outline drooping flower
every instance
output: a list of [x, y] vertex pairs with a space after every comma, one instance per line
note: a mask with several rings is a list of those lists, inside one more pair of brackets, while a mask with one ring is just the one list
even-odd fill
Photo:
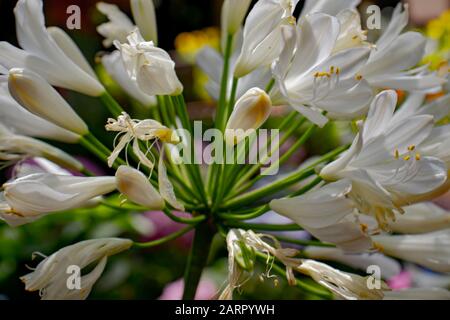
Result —
[[132, 80], [136, 81], [142, 91], [151, 96], [160, 95], [180, 95], [183, 91], [183, 86], [176, 75], [175, 68], [175, 64], [167, 52], [162, 49], [155, 46], [153, 42], [145, 42], [137, 29], [127, 37], [128, 43], [115, 42], [116, 47], [121, 51], [122, 59], [126, 69]]
[[262, 126], [266, 121], [270, 115], [272, 110], [272, 104], [269, 96], [262, 90], [258, 88], [254, 88], [247, 91], [236, 103], [233, 111], [228, 121], [225, 132], [225, 139], [228, 144], [233, 145], [240, 142], [253, 132]]
[[400, 206], [414, 202], [416, 196], [428, 194], [440, 188], [447, 181], [447, 166], [438, 158], [421, 155], [415, 148], [428, 138], [433, 127], [433, 117], [429, 115], [421, 115], [408, 117], [400, 121], [395, 121], [394, 112], [397, 102], [397, 94], [393, 91], [384, 91], [375, 98], [370, 108], [368, 116], [354, 142], [351, 148], [338, 159], [325, 167], [320, 174], [325, 180], [334, 181], [341, 179], [349, 179], [352, 183], [352, 191], [350, 195], [360, 212], [370, 215], [376, 218], [381, 228], [385, 228], [388, 219], [395, 220], [395, 212], [403, 212]]
[[[273, 73], [278, 87], [270, 93], [274, 105], [287, 104], [320, 126], [325, 126], [329, 118], [352, 119], [364, 114], [373, 95], [372, 90], [366, 81], [358, 75], [358, 71], [365, 65], [370, 53], [370, 48], [364, 47], [356, 47], [333, 53], [340, 31], [340, 26], [337, 18], [320, 13], [316, 13], [307, 16], [300, 21], [298, 34], [286, 34], [288, 43], [285, 47], [273, 69]], [[327, 112], [328, 116], [322, 115], [323, 111]]]
[[18, 41], [23, 50], [16, 47], [6, 42], [0, 42], [0, 64], [8, 70], [14, 68], [26, 68], [38, 74], [47, 80], [51, 84], [55, 86], [72, 90], [91, 96], [99, 96], [103, 94], [105, 90], [96, 77], [93, 76], [94, 73], [85, 71], [86, 64], [78, 65], [79, 60], [73, 60], [73, 56], [68, 55], [67, 47], [60, 48], [61, 42], [57, 42], [50, 34], [45, 27], [45, 19], [43, 13], [43, 4], [41, 0], [18, 0], [15, 10], [17, 35]]
[[[110, 238], [83, 241], [63, 248], [54, 253], [40, 262], [34, 271], [20, 278], [25, 284], [26, 291], [39, 291], [42, 300], [85, 300], [91, 292], [92, 288], [103, 272], [107, 262], [107, 258], [117, 254], [128, 249], [132, 246], [133, 242], [127, 239]], [[69, 285], [68, 272], [70, 267], [76, 266], [81, 270], [93, 263], [95, 263], [94, 269], [86, 274], [80, 275], [81, 279], [78, 287], [75, 281], [73, 289]]]
[[137, 204], [141, 205], [152, 210], [161, 210], [164, 208], [165, 204], [164, 200], [148, 179], [142, 172], [127, 166], [120, 166], [116, 172], [117, 186], [118, 190], [130, 200]]
[[88, 128], [84, 121], [80, 118], [67, 102], [63, 99], [59, 93], [39, 75], [27, 69], [22, 69], [16, 68], [10, 70], [8, 82], [9, 89], [11, 94], [17, 102], [31, 112], [65, 129], [82, 136], [89, 132]]
[[120, 52], [116, 50], [110, 54], [102, 56], [102, 63], [108, 73], [121, 87], [128, 95], [147, 107], [156, 105], [156, 97], [145, 94], [139, 87], [136, 81], [132, 80], [124, 66], [122, 61]]
[[240, 78], [261, 67], [269, 67], [280, 54], [282, 50], [284, 42], [282, 34], [284, 28], [295, 28], [295, 19], [292, 15], [299, 0], [259, 0], [251, 10], [245, 22], [243, 34], [243, 42], [241, 52], [236, 64], [234, 71], [234, 76]]
[[76, 143], [80, 138], [80, 136], [67, 130], [57, 126], [50, 122], [35, 115], [24, 108], [20, 105], [11, 97], [6, 79], [0, 79], [0, 102], [1, 106], [0, 111], [0, 123], [15, 133], [23, 135], [59, 141], [67, 143]]
[[413, 262], [438, 272], [450, 272], [450, 229], [448, 229], [430, 233], [414, 235], [384, 235], [374, 236], [373, 238], [377, 248], [387, 255], [408, 261]]
[[[120, 139], [119, 140], [108, 160], [108, 164], [111, 168], [112, 166], [122, 150], [127, 149], [130, 143], [132, 143], [133, 152], [138, 158], [141, 164], [153, 170], [154, 164], [140, 148], [139, 141], [147, 143], [151, 141], [161, 141], [164, 143], [176, 144], [180, 142], [179, 136], [172, 130], [166, 127], [160, 123], [152, 119], [142, 120], [131, 119], [127, 113], [123, 112], [121, 116], [119, 116], [117, 120], [109, 118], [105, 130], [119, 133], [118, 134], [115, 140]], [[152, 147], [147, 145], [148, 151]]]
[[0, 163], [3, 162], [8, 165], [33, 157], [42, 157], [52, 161], [66, 168], [79, 171], [84, 167], [81, 163], [65, 152], [42, 141], [22, 135], [14, 134], [1, 124], [0, 125]]
[[340, 271], [325, 264], [312, 260], [303, 260], [296, 270], [312, 277], [317, 282], [330, 290], [339, 298], [350, 300], [378, 300], [383, 299], [384, 295], [383, 290], [390, 290], [384, 282], [380, 282], [381, 288], [379, 289], [369, 289], [367, 285], [368, 281], [367, 277], [365, 277]]
[[3, 185], [4, 191], [0, 193], [0, 217], [12, 226], [18, 226], [33, 221], [51, 213], [58, 212], [81, 207], [92, 199], [111, 192], [116, 189], [116, 181], [114, 177], [79, 177], [46, 173], [36, 173], [13, 180]]

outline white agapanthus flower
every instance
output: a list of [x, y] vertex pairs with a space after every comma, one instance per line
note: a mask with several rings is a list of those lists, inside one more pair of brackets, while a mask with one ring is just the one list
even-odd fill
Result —
[[146, 107], [155, 106], [157, 102], [156, 97], [145, 94], [139, 87], [136, 81], [132, 80], [129, 75], [122, 61], [120, 52], [116, 50], [110, 54], [104, 55], [102, 58], [102, 63], [108, 73], [120, 86], [128, 95]]
[[80, 136], [39, 117], [22, 107], [10, 94], [8, 87], [8, 81], [3, 77], [0, 81], [0, 123], [15, 133], [23, 135], [59, 141], [67, 143], [75, 143], [79, 141]]
[[[108, 257], [115, 255], [130, 248], [133, 244], [132, 240], [115, 238], [105, 238], [83, 241], [63, 248], [54, 253], [40, 262], [33, 272], [21, 277], [27, 291], [39, 291], [42, 300], [83, 300], [87, 298], [96, 282], [104, 271]], [[81, 275], [80, 288], [71, 288], [68, 285], [68, 268], [71, 266], [76, 266], [82, 269], [94, 263], [95, 263], [95, 268], [88, 273]]]
[[415, 68], [424, 57], [425, 53], [426, 37], [417, 32], [410, 32], [402, 33], [403, 29], [407, 26], [409, 19], [409, 14], [407, 8], [403, 8], [403, 4], [400, 3], [395, 10], [388, 26], [375, 44], [375, 48], [371, 53], [370, 57], [367, 63], [360, 71], [361, 75], [369, 82], [371, 86], [379, 88], [389, 88], [413, 91], [421, 91], [430, 92], [439, 91], [441, 87], [446, 81], [434, 73], [429, 73], [426, 66]]
[[340, 33], [340, 24], [337, 18], [321, 13], [316, 13], [307, 16], [300, 21], [298, 36], [296, 34], [288, 35], [287, 43], [277, 63], [273, 69], [274, 76], [279, 87], [270, 94], [275, 105], [282, 104], [288, 104], [316, 124], [323, 126], [328, 122], [328, 118], [321, 113], [325, 110], [330, 118], [352, 119], [364, 114], [373, 95], [371, 86], [357, 73], [366, 63], [370, 53], [370, 48], [364, 47], [356, 47], [333, 53], [336, 44]]
[[59, 47], [60, 42], [55, 41], [55, 40], [45, 26], [45, 19], [43, 13], [43, 4], [41, 0], [19, 0], [14, 11], [16, 18], [16, 25], [18, 42], [23, 49], [20, 49], [6, 42], [0, 42], [0, 65], [7, 69], [18, 68], [26, 68], [33, 71], [43, 77], [50, 83], [55, 86], [72, 90], [91, 96], [99, 96], [103, 94], [105, 90], [96, 77], [93, 76], [94, 73], [85, 71], [86, 64], [78, 65], [79, 60], [74, 60], [72, 55], [67, 54], [68, 47]]
[[86, 124], [58, 92], [39, 75], [27, 69], [15, 68], [10, 70], [9, 74], [8, 83], [9, 90], [13, 98], [22, 106], [32, 113], [78, 135], [82, 136], [87, 134], [89, 130]]
[[121, 11], [117, 5], [107, 3], [103, 2], [97, 2], [97, 9], [110, 20], [102, 24], [97, 27], [97, 32], [104, 37], [103, 44], [106, 48], [112, 46], [113, 42], [117, 40], [121, 42], [126, 42], [128, 36], [136, 27], [127, 15]]
[[80, 171], [84, 167], [81, 163], [65, 152], [49, 144], [27, 136], [15, 134], [1, 124], [0, 125], [0, 163], [5, 163], [8, 165], [19, 162], [32, 157], [44, 157], [66, 168]]
[[415, 196], [431, 193], [443, 185], [447, 179], [447, 168], [444, 162], [435, 157], [421, 155], [416, 148], [430, 136], [434, 123], [432, 115], [414, 115], [396, 122], [394, 113], [397, 102], [397, 94], [393, 91], [384, 91], [377, 96], [372, 103], [366, 120], [350, 149], [337, 160], [326, 166], [320, 173], [321, 177], [329, 181], [335, 181], [341, 179], [349, 179], [352, 183], [352, 191], [349, 195], [359, 210], [361, 212], [375, 217], [381, 227], [385, 227], [389, 219], [394, 220], [396, 212], [403, 212], [401, 205], [413, 202]]
[[450, 272], [450, 229], [443, 230], [429, 233], [414, 235], [381, 235], [372, 237], [377, 247], [381, 251], [387, 255], [408, 261], [413, 262], [438, 272]]
[[84, 206], [87, 202], [96, 197], [110, 193], [116, 189], [116, 181], [114, 177], [81, 177], [43, 173], [37, 173], [22, 177], [8, 182], [3, 185], [3, 192], [0, 193], [0, 218], [13, 226], [18, 226], [35, 220], [43, 216], [51, 213], [63, 211]]
[[126, 69], [132, 80], [136, 81], [143, 92], [150, 96], [161, 95], [169, 95], [174, 96], [183, 93], [183, 86], [176, 75], [175, 68], [175, 63], [171, 58], [167, 52], [162, 49], [155, 46], [153, 42], [146, 42], [141, 35], [138, 30], [134, 30], [127, 38], [128, 42], [122, 44], [116, 40], [115, 46], [121, 51], [122, 59]]
[[133, 16], [136, 23], [143, 37], [147, 41], [152, 41], [157, 44], [158, 42], [158, 33], [156, 19], [155, 9], [155, 5], [152, 0], [131, 0], [130, 3]]
[[264, 66], [269, 67], [279, 56], [282, 50], [284, 43], [284, 39], [282, 35], [284, 28], [290, 29], [295, 27], [295, 19], [292, 15], [299, 0], [260, 0], [255, 5], [250, 12], [245, 22], [243, 33], [243, 42], [241, 52], [237, 60], [233, 75], [237, 78], [243, 77], [255, 70]]
[[237, 33], [240, 29], [252, 1], [250, 0], [225, 0], [222, 7], [221, 16], [222, 36], [225, 40], [228, 35], [233, 35]]
[[336, 16], [341, 12], [347, 9], [355, 9], [360, 4], [361, 0], [341, 0], [337, 1], [333, 0], [306, 0], [301, 15], [302, 18], [309, 14], [318, 12]]

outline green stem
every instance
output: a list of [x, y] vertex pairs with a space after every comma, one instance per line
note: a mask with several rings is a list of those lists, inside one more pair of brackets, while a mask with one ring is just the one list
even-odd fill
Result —
[[124, 110], [123, 109], [120, 105], [109, 93], [110, 92], [105, 91], [99, 98], [106, 107], [107, 107], [110, 112], [114, 117], [119, 117], [117, 116], [121, 115]]
[[263, 224], [249, 223], [245, 223], [234, 221], [230, 221], [232, 222], [225, 222], [224, 224], [228, 227], [245, 229], [246, 230], [253, 229], [251, 230], [273, 231], [299, 231], [303, 230], [299, 225], [295, 224], [276, 225], [272, 224]]
[[190, 225], [174, 233], [160, 239], [145, 243], [135, 243], [132, 245], [138, 248], [149, 248], [159, 246], [166, 243], [176, 239], [180, 237], [194, 229], [197, 225]]
[[179, 217], [173, 214], [171, 210], [166, 207], [166, 208], [163, 209], [163, 211], [169, 218], [175, 222], [181, 223], [184, 224], [193, 224], [195, 225], [199, 223], [204, 221], [206, 218], [206, 216], [202, 215], [203, 216], [198, 216], [194, 218], [185, 218]]
[[269, 94], [271, 90], [272, 90], [275, 84], [275, 80], [273, 77], [268, 84], [265, 89], [265, 92]]
[[224, 55], [224, 61], [221, 82], [221, 86], [219, 100], [217, 113], [216, 120], [216, 128], [222, 129], [223, 122], [224, 122], [226, 106], [227, 101], [226, 100], [228, 89], [228, 83], [230, 64], [230, 60], [232, 52], [233, 41], [233, 37], [232, 33], [227, 35], [225, 50]]
[[193, 300], [195, 297], [200, 279], [204, 268], [206, 266], [214, 233], [210, 226], [206, 223], [202, 223], [196, 227], [195, 234], [189, 257], [187, 262], [187, 266], [185, 271], [184, 282], [185, 283], [183, 295], [183, 300]]

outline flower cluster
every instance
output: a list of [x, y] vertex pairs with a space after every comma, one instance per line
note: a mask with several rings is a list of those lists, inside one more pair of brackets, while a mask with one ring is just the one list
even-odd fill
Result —
[[[259, 278], [280, 284], [276, 273], [287, 280], [288, 284], [320, 298], [355, 299], [449, 298], [449, 291], [429, 287], [393, 293], [384, 281], [402, 272], [398, 259], [442, 273], [450, 272], [450, 213], [431, 202], [449, 190], [450, 146], [450, 126], [445, 122], [450, 113], [450, 95], [445, 88], [447, 73], [420, 64], [426, 54], [426, 37], [419, 32], [407, 31], [409, 9], [401, 4], [396, 7], [389, 23], [374, 43], [363, 28], [357, 0], [306, 0], [299, 18], [294, 16], [299, 0], [260, 0], [250, 9], [251, 1], [224, 0], [222, 12], [222, 49], [205, 48], [197, 55], [198, 65], [208, 76], [207, 91], [218, 102], [213, 123], [219, 133], [213, 142], [216, 151], [224, 146], [246, 157], [256, 145], [250, 134], [262, 128], [270, 118], [281, 114], [284, 119], [277, 129], [283, 134], [279, 142], [270, 141], [264, 146], [270, 158], [276, 148], [287, 148], [275, 165], [283, 165], [318, 131], [330, 122], [353, 128], [353, 142], [307, 160], [292, 172], [275, 176], [273, 181], [260, 185], [262, 175], [257, 175], [265, 163], [210, 164], [207, 168], [194, 161], [184, 164], [178, 151], [183, 150], [183, 159], [198, 157], [193, 127], [183, 95], [184, 87], [170, 53], [159, 47], [155, 9], [151, 0], [130, 0], [134, 22], [115, 5], [99, 2], [96, 8], [109, 19], [96, 30], [105, 38], [103, 45], [114, 50], [98, 59], [102, 66], [132, 100], [146, 109], [149, 119], [134, 119], [129, 107], [123, 108], [107, 91], [75, 43], [62, 29], [45, 26], [41, 0], [18, 0], [15, 11], [19, 48], [0, 41], [0, 160], [3, 167], [15, 166], [14, 174], [3, 186], [0, 195], [0, 218], [13, 228], [82, 207], [114, 206], [140, 212], [158, 210], [185, 227], [163, 238], [143, 243], [127, 239], [111, 238], [87, 240], [66, 247], [43, 259], [33, 271], [22, 278], [28, 291], [40, 291], [42, 299], [85, 299], [105, 268], [108, 257], [129, 249], [155, 247], [195, 230], [184, 286], [183, 298], [194, 299], [202, 270], [206, 264], [213, 237], [219, 233], [228, 250], [228, 281], [219, 298], [229, 299], [256, 273], [258, 263], [267, 266]], [[55, 87], [75, 91], [101, 100], [111, 114], [105, 125], [106, 131], [116, 134], [112, 148], [100, 141]], [[81, 145], [113, 171], [111, 175], [95, 176], [72, 155], [40, 139]], [[361, 271], [374, 264], [382, 269], [381, 280], [341, 271], [320, 261], [335, 261]], [[81, 277], [77, 291], [67, 287], [67, 268], [74, 265], [82, 269], [93, 264], [95, 268]], [[250, 223], [252, 219], [266, 216], [271, 210], [293, 222], [287, 225]], [[52, 162], [54, 170], [20, 170], [23, 161], [44, 158]], [[315, 240], [301, 240], [275, 232], [306, 230]], [[305, 275], [315, 281], [316, 286], [303, 282]], [[117, 195], [124, 198], [119, 206], [112, 202]], [[297, 244], [295, 248], [286, 248], [285, 243]], [[182, 218], [173, 211], [186, 212]], [[399, 92], [407, 98], [400, 102]]]

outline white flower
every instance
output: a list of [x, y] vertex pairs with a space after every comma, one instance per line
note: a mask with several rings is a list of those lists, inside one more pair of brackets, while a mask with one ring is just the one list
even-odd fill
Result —
[[57, 91], [40, 76], [30, 70], [16, 68], [10, 70], [8, 82], [10, 93], [18, 103], [33, 113], [59, 126], [82, 136], [89, 132], [88, 128], [84, 121], [79, 117], [71, 107], [61, 96]]
[[111, 192], [116, 189], [116, 182], [114, 177], [80, 177], [42, 173], [37, 173], [16, 179], [3, 185], [4, 190], [1, 194], [2, 199], [0, 202], [0, 217], [7, 222], [14, 226], [20, 225], [29, 222], [28, 219], [34, 220], [47, 214], [71, 209], [83, 206], [87, 202], [92, 199]]
[[318, 13], [307, 16], [300, 21], [298, 35], [288, 35], [287, 45], [273, 69], [274, 76], [277, 80], [278, 88], [271, 95], [274, 104], [288, 104], [316, 124], [323, 127], [329, 119], [322, 114], [322, 110], [328, 112], [327, 117], [345, 119], [350, 119], [364, 114], [373, 95], [372, 90], [366, 81], [358, 75], [358, 71], [365, 65], [370, 53], [370, 49], [365, 47], [359, 47], [342, 50], [335, 54], [333, 53], [340, 31], [339, 21], [334, 17]]
[[[164, 143], [176, 144], [180, 142], [179, 136], [172, 130], [164, 126], [160, 123], [154, 120], [149, 119], [140, 121], [141, 120], [131, 119], [129, 115], [124, 112], [119, 116], [117, 120], [109, 118], [106, 127], [106, 131], [118, 132], [116, 139], [120, 139], [119, 140], [108, 160], [108, 164], [111, 168], [112, 166], [122, 150], [127, 149], [130, 143], [133, 143], [132, 147], [134, 153], [138, 158], [142, 164], [151, 169], [154, 167], [154, 162], [148, 159], [147, 155], [142, 152], [139, 145], [139, 141], [147, 143], [153, 140], [153, 142], [160, 140]], [[147, 144], [149, 150], [153, 147]]]
[[275, 59], [279, 56], [282, 50], [284, 42], [282, 35], [283, 28], [293, 28], [295, 24], [295, 19], [292, 15], [299, 0], [259, 0], [251, 10], [246, 20], [244, 29], [242, 50], [235, 67], [234, 76], [240, 78], [261, 67], [270, 66]]
[[369, 233], [370, 230], [374, 228], [357, 216], [355, 212], [355, 203], [348, 197], [352, 190], [352, 183], [348, 180], [344, 179], [342, 180], [325, 186], [319, 189], [294, 198], [274, 200], [270, 203], [270, 207], [278, 213], [292, 220], [317, 238], [324, 242], [329, 242], [335, 244], [346, 252], [355, 252], [359, 253], [371, 249], [373, 245]]
[[[132, 240], [115, 238], [106, 238], [83, 241], [63, 248], [54, 253], [40, 262], [34, 271], [20, 278], [25, 284], [26, 291], [39, 291], [42, 300], [83, 300], [87, 298], [91, 291], [93, 286], [101, 275], [106, 265], [108, 257], [119, 253], [130, 248], [133, 244]], [[94, 269], [88, 273], [82, 275], [80, 289], [71, 289], [67, 286], [69, 274], [67, 273], [69, 266], [76, 266], [82, 269], [94, 263], [96, 263]]]
[[184, 212], [185, 208], [183, 204], [179, 202], [175, 194], [173, 185], [169, 179], [164, 161], [165, 149], [163, 145], [158, 164], [158, 177], [159, 191], [163, 199], [174, 208], [177, 210]]
[[262, 90], [258, 88], [253, 88], [248, 91], [237, 101], [233, 111], [228, 121], [225, 132], [225, 139], [228, 145], [233, 145], [240, 142], [264, 124], [270, 115], [272, 108], [272, 104], [269, 96]]
[[105, 38], [102, 44], [106, 47], [110, 47], [116, 39], [121, 42], [125, 42], [128, 36], [136, 27], [126, 14], [121, 11], [117, 5], [101, 2], [97, 2], [97, 9], [109, 19], [110, 21], [102, 24], [97, 27], [97, 32]]
[[102, 63], [105, 68], [109, 74], [121, 87], [128, 95], [147, 107], [156, 105], [156, 97], [145, 94], [139, 87], [136, 81], [133, 81], [126, 70], [124, 65], [121, 59], [121, 55], [119, 51], [114, 51], [113, 53], [106, 55], [102, 56]]
[[[197, 64], [208, 77], [208, 81], [205, 86], [205, 88], [210, 96], [217, 101], [220, 99], [220, 86], [222, 79], [222, 71], [224, 63], [223, 56], [216, 50], [207, 46], [198, 53], [197, 58]], [[264, 90], [272, 77], [270, 68], [266, 67], [262, 67], [239, 79], [235, 97], [238, 99], [246, 92], [250, 89], [256, 87]], [[230, 59], [230, 69], [233, 71], [239, 54], [242, 42], [237, 42], [235, 51]], [[231, 91], [233, 79], [233, 75], [230, 71], [227, 88], [229, 96]]]
[[246, 14], [252, 1], [250, 0], [225, 0], [222, 7], [221, 15], [222, 37], [226, 37], [229, 35], [233, 35], [237, 33], [241, 27]]
[[1, 124], [0, 125], [0, 163], [4, 161], [7, 165], [21, 161], [31, 157], [43, 157], [69, 169], [80, 171], [84, 167], [81, 163], [65, 152], [44, 142], [25, 136], [14, 134]]
[[45, 24], [41, 0], [19, 0], [15, 9], [17, 35], [18, 41], [23, 50], [17, 48], [6, 42], [0, 42], [0, 65], [7, 69], [18, 68], [27, 68], [37, 73], [53, 85], [83, 93], [92, 96], [99, 96], [103, 94], [105, 90], [98, 80], [89, 72], [83, 70], [84, 65], [78, 65], [76, 61], [72, 60], [72, 56], [67, 55], [67, 47], [60, 48], [59, 42], [55, 41], [46, 29]]
[[133, 15], [135, 21], [144, 39], [148, 41], [153, 41], [154, 43], [158, 43], [158, 36], [155, 11], [153, 0], [131, 0], [130, 2]]
[[375, 98], [370, 108], [368, 116], [362, 127], [351, 148], [338, 159], [325, 167], [320, 174], [325, 180], [334, 181], [341, 179], [349, 179], [352, 183], [352, 191], [350, 195], [360, 212], [370, 215], [376, 218], [381, 228], [385, 228], [389, 218], [395, 220], [395, 212], [402, 212], [400, 206], [413, 201], [416, 196], [431, 193], [440, 188], [447, 181], [447, 169], [445, 163], [435, 157], [423, 156], [416, 149], [430, 134], [433, 127], [433, 117], [428, 115], [411, 116], [397, 122], [393, 117], [398, 97], [394, 91], [384, 91]]
[[310, 247], [308, 246], [302, 251], [308, 258], [316, 260], [324, 260], [337, 262], [348, 266], [354, 269], [357, 269], [366, 272], [368, 267], [372, 265], [380, 266], [381, 276], [384, 279], [389, 279], [394, 276], [399, 274], [402, 270], [400, 263], [393, 259], [378, 253], [348, 254], [337, 248], [315, 247]]
[[121, 51], [122, 57], [126, 69], [132, 80], [136, 81], [142, 91], [151, 96], [158, 95], [178, 95], [182, 93], [183, 87], [176, 74], [175, 69], [175, 64], [167, 52], [160, 48], [154, 46], [153, 42], [145, 42], [137, 29], [133, 33], [128, 36], [128, 43], [122, 44], [115, 42], [116, 47]]
[[365, 277], [340, 271], [322, 263], [312, 260], [302, 260], [302, 262], [296, 269], [296, 270], [312, 277], [317, 282], [330, 290], [339, 298], [350, 300], [379, 300], [384, 298], [383, 290], [390, 290], [383, 281], [381, 289], [369, 289], [367, 285], [367, 277]]
[[397, 291], [393, 291], [385, 292], [384, 300], [450, 300], [450, 293], [448, 290], [439, 288], [413, 288], [407, 289]]
[[361, 75], [373, 86], [379, 88], [391, 88], [412, 91], [422, 91], [433, 92], [437, 90], [445, 83], [445, 79], [441, 78], [435, 74], [426, 72], [427, 66], [412, 69], [424, 58], [426, 39], [422, 34], [415, 32], [408, 32], [401, 34], [402, 30], [407, 26], [409, 17], [407, 8], [402, 11], [404, 5], [400, 3], [395, 10], [388, 26], [376, 44], [367, 63], [360, 71]]
[[374, 236], [373, 238], [376, 245], [382, 252], [390, 256], [416, 263], [435, 271], [440, 272], [450, 272], [450, 229], [418, 235], [402, 235], [394, 236], [386, 235]]
[[0, 82], [0, 102], [1, 106], [0, 111], [0, 122], [9, 129], [18, 134], [54, 140], [69, 143], [76, 143], [80, 138], [80, 136], [67, 130], [57, 126], [54, 124], [35, 115], [28, 111], [16, 102], [11, 96], [8, 87], [8, 82], [2, 79]]
[[152, 210], [161, 210], [164, 208], [165, 204], [164, 200], [148, 179], [142, 172], [127, 166], [120, 166], [116, 172], [117, 186], [118, 190], [130, 200], [137, 204], [141, 205]]
[[417, 234], [430, 232], [450, 228], [450, 213], [431, 202], [427, 202], [425, 203], [421, 203], [410, 206], [404, 208], [405, 214], [399, 216], [395, 222], [388, 222], [389, 229], [396, 233], [409, 234]]

